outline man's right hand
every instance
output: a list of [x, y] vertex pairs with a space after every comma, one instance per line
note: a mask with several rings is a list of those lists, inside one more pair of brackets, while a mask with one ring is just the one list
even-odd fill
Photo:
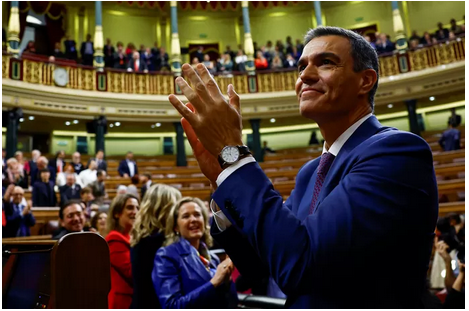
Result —
[[31, 205], [28, 201], [28, 203], [24, 208], [22, 212], [23, 217], [24, 216], [28, 214], [29, 212], [30, 214], [31, 209]]
[[214, 286], [215, 287], [217, 287], [229, 281], [232, 272], [234, 268], [234, 266], [231, 260], [232, 259], [227, 258], [222, 262], [218, 265], [216, 272], [214, 276], [210, 281]]

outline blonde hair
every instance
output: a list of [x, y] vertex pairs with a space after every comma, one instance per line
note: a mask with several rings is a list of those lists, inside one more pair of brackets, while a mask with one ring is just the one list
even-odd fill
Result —
[[212, 238], [210, 234], [210, 227], [208, 222], [209, 220], [209, 216], [204, 203], [198, 198], [192, 197], [184, 197], [177, 202], [173, 207], [169, 216], [167, 220], [166, 233], [166, 239], [164, 245], [167, 246], [177, 242], [181, 239], [174, 229], [177, 225], [177, 221], [179, 213], [181, 206], [187, 203], [194, 203], [200, 207], [204, 220], [204, 232], [202, 237], [201, 242], [205, 243], [207, 247], [211, 247], [213, 243], [212, 242]]
[[140, 240], [152, 234], [156, 230], [164, 233], [166, 228], [166, 222], [172, 207], [182, 196], [179, 190], [173, 187], [163, 184], [155, 184], [148, 189], [142, 201], [140, 209], [137, 214], [135, 222], [130, 234], [131, 236], [130, 243], [133, 248]]
[[[108, 211], [108, 215], [106, 223], [106, 234], [113, 230], [119, 230], [120, 228], [119, 223], [119, 219], [114, 216], [117, 214], [122, 213], [123, 210], [128, 199], [136, 199], [138, 203], [139, 202], [138, 198], [131, 194], [127, 193], [128, 194], [124, 194], [116, 196], [113, 200], [110, 206]], [[89, 187], [85, 187], [84, 189], [88, 188]]]

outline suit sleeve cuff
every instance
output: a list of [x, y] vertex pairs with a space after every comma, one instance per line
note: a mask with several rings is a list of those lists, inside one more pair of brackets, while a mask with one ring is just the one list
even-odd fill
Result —
[[234, 164], [223, 170], [218, 177], [216, 181], [218, 188], [222, 183], [223, 181], [227, 179], [230, 175], [238, 169], [245, 165], [249, 163], [256, 162], [255, 158], [251, 156], [249, 156], [240, 160]]

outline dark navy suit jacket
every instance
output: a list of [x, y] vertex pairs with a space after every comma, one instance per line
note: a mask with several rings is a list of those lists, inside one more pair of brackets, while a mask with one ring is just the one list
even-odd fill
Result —
[[[29, 213], [23, 216], [21, 212], [14, 208], [14, 202], [4, 202], [4, 209], [7, 222], [4, 232], [4, 237], [30, 236], [30, 230], [29, 228], [35, 225], [36, 221], [32, 213]], [[22, 227], [19, 235], [16, 234], [19, 232], [20, 227]]]
[[329, 170], [318, 198], [313, 215], [309, 214], [319, 159], [312, 160], [301, 168], [296, 178], [296, 186], [285, 203], [257, 163], [249, 163], [232, 173], [218, 188], [212, 197], [233, 225], [221, 233], [213, 223], [211, 233], [224, 248], [242, 275], [260, 276], [270, 274], [287, 297], [286, 306], [296, 308], [372, 308], [423, 307], [421, 297], [425, 293], [424, 288], [438, 212], [437, 185], [433, 165], [432, 153], [427, 143], [417, 135], [382, 126], [372, 115], [353, 134], [342, 147]]
[[[131, 177], [129, 167], [127, 163], [126, 159], [125, 159], [121, 161], [118, 168], [118, 173], [119, 171], [120, 176], [122, 176], [126, 173], [127, 174]], [[137, 175], [138, 173], [138, 169], [137, 165], [135, 161], [131, 161], [134, 163], [135, 170], [134, 168], [134, 175]]]
[[232, 308], [236, 307], [237, 301], [237, 293], [233, 282], [215, 288], [210, 281], [220, 261], [214, 254], [211, 254], [210, 268], [213, 274], [208, 272], [195, 250], [186, 239], [181, 238], [180, 241], [158, 250], [155, 259], [154, 268], [152, 274], [152, 278], [155, 290], [161, 304], [162, 308], [180, 309], [191, 308]]
[[460, 148], [460, 140], [461, 134], [460, 130], [459, 130], [455, 128], [452, 128], [445, 131], [439, 141], [440, 146], [441, 146], [444, 151], [448, 151], [459, 150]]
[[33, 186], [32, 197], [33, 207], [51, 207], [56, 206], [57, 202], [56, 195], [54, 189], [54, 185], [51, 180], [47, 183], [40, 181], [36, 181]]

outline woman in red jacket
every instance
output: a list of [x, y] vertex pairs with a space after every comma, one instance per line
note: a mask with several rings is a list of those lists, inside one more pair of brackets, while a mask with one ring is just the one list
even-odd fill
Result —
[[108, 234], [105, 238], [109, 245], [111, 268], [111, 289], [108, 295], [108, 307], [111, 309], [128, 309], [132, 301], [133, 287], [130, 253], [130, 237], [129, 233], [131, 230], [137, 213], [139, 208], [139, 201], [133, 194], [124, 194], [116, 197], [111, 204], [108, 212], [107, 225]]

